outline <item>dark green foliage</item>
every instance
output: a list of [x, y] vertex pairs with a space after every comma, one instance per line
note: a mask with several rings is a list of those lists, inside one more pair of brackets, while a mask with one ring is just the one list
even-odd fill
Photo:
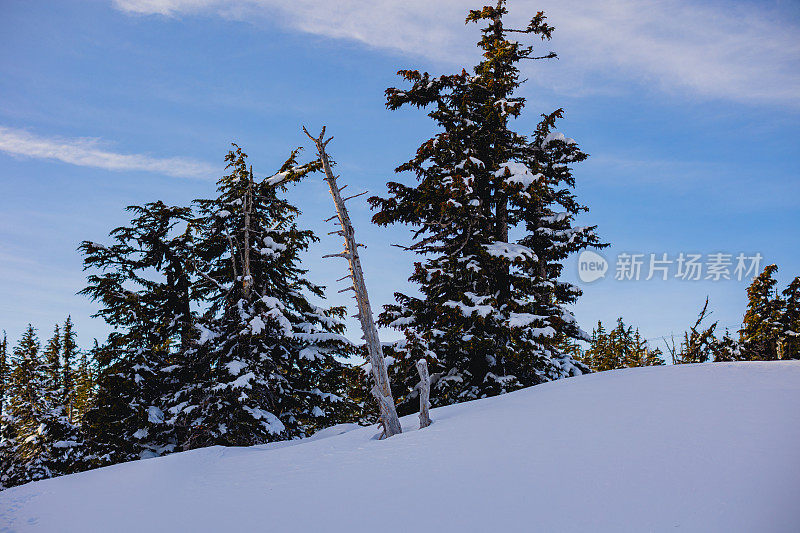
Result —
[[162, 408], [164, 397], [170, 394], [172, 381], [165, 371], [186, 353], [195, 335], [193, 314], [190, 307], [193, 296], [191, 282], [194, 268], [192, 262], [193, 230], [191, 209], [166, 205], [161, 201], [127, 208], [135, 215], [129, 226], [117, 228], [110, 233], [115, 242], [110, 247], [85, 240], [81, 245], [85, 268], [93, 271], [83, 292], [102, 306], [97, 314], [115, 329], [104, 345], [96, 350], [97, 373], [95, 399], [84, 418], [84, 428], [96, 461], [101, 464], [157, 455], [175, 449], [175, 437], [164, 416]]
[[743, 360], [778, 360], [778, 348], [781, 326], [780, 322], [782, 303], [777, 295], [776, 282], [773, 276], [777, 269], [775, 264], [766, 266], [763, 272], [755, 278], [747, 290], [748, 298], [748, 304], [740, 333], [741, 351]]
[[75, 423], [82, 424], [86, 413], [94, 400], [97, 376], [96, 361], [101, 349], [96, 339], [92, 350], [79, 352], [79, 360], [73, 372], [73, 393], [71, 401], [71, 418]]
[[623, 318], [618, 318], [616, 327], [608, 333], [602, 323], [598, 321], [597, 327], [593, 330], [590, 346], [579, 360], [593, 371], [601, 371], [635, 367], [664, 365], [661, 351], [657, 348], [652, 350], [641, 336], [638, 329], [634, 330], [632, 326], [625, 325]]
[[11, 486], [11, 481], [15, 465], [14, 460], [14, 450], [16, 447], [16, 441], [11, 422], [11, 417], [7, 410], [7, 406], [6, 399], [8, 395], [8, 390], [10, 382], [10, 376], [8, 356], [8, 348], [6, 332], [3, 330], [3, 338], [0, 344], [0, 490]]
[[71, 316], [67, 316], [62, 330], [61, 349], [61, 365], [62, 373], [61, 377], [62, 393], [62, 399], [70, 419], [74, 421], [73, 417], [74, 391], [75, 386], [73, 374], [73, 368], [75, 359], [78, 355], [78, 349], [76, 339], [76, 334]]
[[6, 393], [9, 379], [7, 348], [7, 338], [5, 330], [3, 333], [3, 338], [0, 344], [0, 415], [1, 417], [4, 410]]
[[727, 328], [722, 338], [718, 341], [714, 357], [714, 362], [729, 362], [741, 359], [740, 349], [738, 341], [731, 336]]
[[699, 314], [695, 324], [691, 326], [689, 331], [684, 334], [684, 339], [678, 352], [673, 351], [672, 356], [673, 364], [703, 363], [716, 359], [714, 357], [718, 350], [718, 341], [715, 335], [717, 323], [715, 322], [703, 329], [701, 325], [709, 314], [708, 309], [709, 300], [707, 297], [704, 306]]
[[11, 486], [76, 471], [81, 468], [83, 452], [75, 426], [68, 421], [63, 404], [60, 403], [62, 390], [58, 382], [53, 380], [53, 360], [58, 358], [58, 350], [53, 357], [52, 350], [58, 343], [50, 342], [45, 353], [41, 350], [35, 330], [30, 324], [14, 350], [7, 391], [8, 405], [3, 421], [1, 452], [5, 469], [1, 485]]
[[5, 484], [11, 486], [49, 477], [50, 473], [42, 457], [45, 443], [40, 427], [47, 411], [46, 398], [42, 393], [45, 388], [45, 368], [41, 358], [40, 345], [34, 328], [30, 324], [13, 351], [8, 389], [8, 423], [13, 434], [14, 447], [11, 451], [15, 467]]
[[344, 365], [338, 361], [353, 352], [340, 321], [344, 308], [323, 309], [311, 304], [308, 297], [322, 297], [322, 288], [310, 282], [299, 264], [299, 256], [316, 239], [311, 231], [298, 228], [295, 219], [300, 211], [280, 196], [287, 184], [318, 168], [316, 164], [297, 166], [295, 151], [273, 177], [256, 181], [246, 162], [246, 155], [237, 145], [226, 157], [229, 173], [218, 182], [218, 198], [197, 201], [199, 216], [196, 223], [200, 229], [196, 254], [202, 270], [198, 283], [208, 310], [198, 323], [202, 336], [190, 353], [192, 377], [176, 396], [169, 410], [181, 432], [181, 447], [188, 448], [211, 445], [249, 445], [309, 435], [318, 429], [351, 418], [355, 409], [345, 397]]
[[116, 329], [104, 344], [93, 349], [96, 372], [82, 361], [76, 376], [75, 400], [91, 450], [94, 464], [106, 464], [214, 444], [248, 445], [308, 435], [315, 430], [353, 417], [357, 408], [345, 398], [344, 365], [338, 361], [353, 351], [343, 335], [342, 308], [323, 309], [311, 304], [308, 297], [322, 297], [322, 288], [310, 282], [299, 264], [299, 256], [316, 239], [311, 231], [299, 229], [294, 220], [300, 211], [280, 196], [288, 184], [317, 169], [318, 164], [297, 165], [295, 151], [272, 178], [256, 180], [241, 149], [236, 145], [226, 157], [229, 173], [218, 182], [218, 198], [196, 201], [195, 207], [167, 206], [160, 201], [128, 208], [135, 214], [130, 225], [112, 230], [113, 245], [107, 246], [87, 241], [81, 245], [86, 268], [92, 270], [85, 293], [103, 306], [97, 314]]
[[435, 77], [415, 70], [402, 70], [398, 74], [412, 86], [407, 89], [387, 89], [387, 107], [394, 110], [406, 105], [431, 109], [429, 115], [442, 130], [420, 146], [415, 157], [396, 170], [414, 172], [419, 182], [415, 187], [391, 181], [388, 198], [371, 197], [377, 225], [404, 223], [414, 228], [411, 250], [423, 256], [410, 279], [422, 292], [421, 298], [396, 293], [397, 305], [388, 305], [379, 322], [404, 332], [405, 340], [394, 347], [397, 359], [390, 372], [402, 413], [414, 410], [417, 378], [414, 361], [426, 357], [433, 377], [432, 404], [439, 405], [496, 394], [544, 381], [581, 373], [580, 366], [557, 346], [564, 340], [586, 338], [565, 306], [576, 301], [581, 290], [559, 279], [566, 256], [589, 246], [602, 246], [591, 227], [574, 227], [575, 216], [587, 209], [574, 198], [571, 165], [587, 158], [574, 142], [553, 130], [562, 110], [545, 115], [529, 138], [510, 129], [509, 122], [521, 115], [526, 100], [514, 94], [520, 83], [518, 63], [535, 57], [533, 48], [509, 39], [509, 32], [549, 39], [553, 30], [539, 12], [525, 29], [515, 31], [504, 26], [505, 5], [501, 0], [497, 6], [469, 12], [467, 22], [485, 22], [479, 46], [485, 58], [470, 72]]
[[800, 277], [795, 277], [786, 289], [782, 292], [783, 300], [783, 304], [779, 321], [780, 325], [781, 359], [800, 359]]
[[63, 379], [61, 358], [62, 346], [62, 340], [60, 327], [57, 323], [54, 327], [54, 333], [44, 349], [43, 359], [44, 369], [45, 385], [51, 396], [51, 401], [62, 395]]

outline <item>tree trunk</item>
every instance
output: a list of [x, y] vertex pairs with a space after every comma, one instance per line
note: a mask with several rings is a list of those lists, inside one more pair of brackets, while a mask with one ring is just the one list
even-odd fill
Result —
[[420, 429], [427, 427], [432, 423], [429, 414], [430, 403], [429, 399], [430, 395], [430, 379], [426, 359], [421, 359], [416, 362], [416, 367], [420, 376], [419, 390], [420, 392], [420, 410], [419, 414], [420, 424]]
[[345, 252], [334, 255], [348, 258], [355, 296], [358, 306], [358, 314], [368, 351], [375, 385], [371, 391], [378, 403], [385, 437], [390, 437], [403, 431], [395, 407], [382, 348], [374, 321], [358, 253], [358, 245], [354, 236], [354, 230], [345, 203], [346, 199], [342, 199], [335, 177], [332, 173], [328, 156], [325, 150], [326, 145], [332, 138], [324, 140], [325, 127], [318, 138], [313, 137], [303, 128], [305, 132], [315, 143], [325, 176], [325, 180], [329, 186], [336, 208], [341, 230], [337, 232], [344, 237]]
[[250, 268], [250, 215], [252, 207], [252, 196], [253, 174], [251, 165], [247, 180], [247, 188], [244, 201], [244, 248], [242, 252], [243, 258], [243, 290], [245, 298], [249, 298], [250, 292], [252, 285], [252, 278]]

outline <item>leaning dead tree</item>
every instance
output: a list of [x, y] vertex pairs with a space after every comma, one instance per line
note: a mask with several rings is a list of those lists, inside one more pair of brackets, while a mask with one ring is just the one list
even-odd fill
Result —
[[374, 321], [358, 253], [358, 244], [355, 239], [353, 227], [349, 217], [345, 202], [366, 193], [357, 194], [343, 199], [341, 193], [344, 187], [338, 188], [337, 177], [333, 175], [329, 158], [326, 152], [326, 146], [333, 138], [324, 139], [326, 127], [323, 127], [319, 137], [315, 138], [303, 126], [303, 131], [315, 144], [325, 177], [330, 189], [337, 212], [330, 220], [337, 219], [341, 229], [331, 232], [343, 236], [345, 250], [338, 254], [329, 255], [324, 257], [343, 257], [349, 261], [350, 274], [341, 279], [351, 279], [353, 285], [339, 292], [353, 290], [358, 307], [358, 317], [360, 321], [370, 360], [373, 379], [375, 384], [371, 391], [378, 403], [380, 411], [380, 420], [383, 427], [383, 437], [389, 437], [402, 432], [390, 386], [387, 369], [382, 348]]

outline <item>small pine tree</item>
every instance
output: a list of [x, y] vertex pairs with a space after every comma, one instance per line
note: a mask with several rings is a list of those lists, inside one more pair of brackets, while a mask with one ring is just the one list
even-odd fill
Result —
[[705, 363], [712, 360], [715, 354], [718, 350], [718, 341], [715, 335], [715, 331], [717, 326], [717, 322], [712, 323], [708, 328], [701, 328], [701, 325], [710, 313], [708, 311], [709, 302], [707, 297], [704, 306], [701, 310], [695, 323], [684, 335], [684, 339], [677, 354], [673, 354], [673, 364]]
[[580, 360], [581, 363], [593, 371], [598, 371], [601, 365], [607, 351], [607, 344], [608, 340], [606, 330], [602, 322], [598, 320], [596, 327], [592, 331], [589, 348], [585, 350]]
[[594, 371], [599, 371], [646, 366], [655, 366], [664, 364], [662, 353], [659, 349], [651, 349], [638, 330], [625, 324], [621, 316], [617, 321], [617, 326], [608, 333], [600, 320], [592, 334], [590, 346], [586, 351], [581, 361]]
[[780, 338], [782, 351], [781, 355], [782, 359], [800, 359], [800, 277], [795, 277], [786, 289], [782, 292], [783, 298], [783, 304], [779, 321], [780, 323]]
[[772, 264], [765, 267], [762, 273], [755, 278], [747, 290], [748, 298], [748, 305], [740, 332], [741, 356], [744, 360], [776, 360], [778, 356], [778, 347], [780, 335], [780, 323], [782, 303], [776, 292], [776, 281], [773, 276], [778, 269], [776, 265]]
[[736, 361], [741, 359], [741, 355], [738, 341], [732, 337], [728, 329], [727, 328], [722, 338], [717, 344], [716, 350], [714, 354], [714, 362], [727, 362]]
[[665, 364], [661, 350], [657, 348], [651, 349], [637, 328], [634, 332], [630, 340], [631, 345], [628, 351], [628, 356], [625, 362], [625, 366], [629, 368], [633, 367], [658, 366]]

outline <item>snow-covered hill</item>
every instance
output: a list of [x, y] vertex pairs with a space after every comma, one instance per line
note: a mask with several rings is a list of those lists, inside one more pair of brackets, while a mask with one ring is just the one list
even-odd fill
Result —
[[499, 397], [433, 410], [434, 425], [418, 432], [416, 416], [403, 418], [405, 433], [384, 441], [373, 440], [375, 428], [335, 427], [307, 440], [238, 449], [215, 447], [120, 465], [22, 486], [0, 493], [0, 531], [105, 532], [263, 531], [268, 532], [455, 531], [745, 531], [749, 532], [800, 531], [800, 361], [693, 365], [615, 371], [558, 381]]

